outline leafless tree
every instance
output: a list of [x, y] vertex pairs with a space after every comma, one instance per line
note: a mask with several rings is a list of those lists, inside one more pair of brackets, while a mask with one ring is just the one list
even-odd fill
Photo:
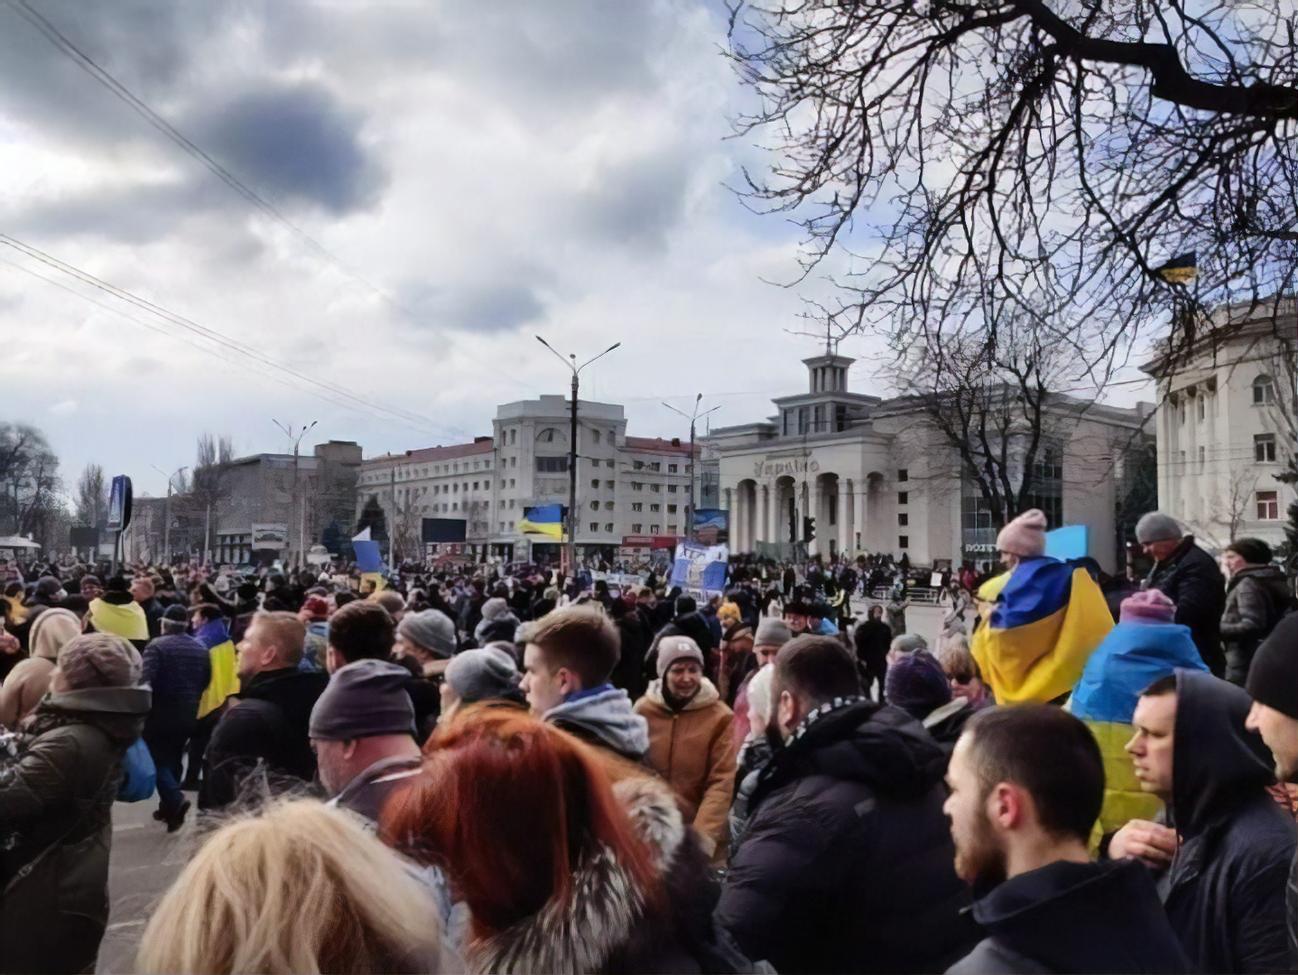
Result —
[[207, 535], [203, 541], [203, 550], [210, 551], [213, 547], [213, 538], [219, 527], [220, 504], [229, 495], [228, 472], [226, 467], [233, 458], [232, 438], [227, 434], [217, 438], [206, 432], [199, 436], [196, 446], [196, 458], [188, 492], [178, 504], [178, 509], [192, 521], [204, 524]]
[[61, 485], [58, 472], [58, 460], [41, 431], [27, 424], [0, 423], [0, 498], [0, 523], [17, 535], [42, 535], [42, 544], [49, 545], [56, 540], [47, 537], [62, 505], [57, 496]]
[[106, 480], [102, 466], [95, 463], [88, 463], [77, 481], [77, 493], [75, 505], [75, 518], [79, 524], [87, 526], [101, 526], [106, 523], [109, 504], [109, 486]]
[[[874, 329], [908, 345], [955, 322], [995, 337], [1003, 318], [984, 315], [988, 290], [999, 306], [1034, 310], [1049, 344], [1071, 350], [1076, 373], [1101, 386], [1163, 312], [1175, 307], [1174, 324], [1190, 342], [1204, 308], [1292, 293], [1298, 254], [1298, 42], [1298, 14], [1291, 3], [1257, 4], [1223, 0], [1082, 0], [735, 0], [731, 21], [731, 55], [756, 107], [735, 120], [737, 133], [772, 151], [770, 169], [748, 173], [739, 191], [753, 209], [787, 214], [804, 230], [803, 274], [837, 248], [855, 255], [837, 305], [825, 309], [847, 329]], [[1166, 284], [1155, 272], [1164, 260], [1185, 251], [1198, 252], [1199, 279], [1193, 287]]]

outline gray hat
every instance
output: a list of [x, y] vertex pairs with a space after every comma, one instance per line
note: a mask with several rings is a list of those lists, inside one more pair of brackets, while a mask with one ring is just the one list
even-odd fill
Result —
[[1170, 516], [1158, 511], [1145, 513], [1138, 521], [1135, 530], [1136, 537], [1139, 543], [1144, 544], [1162, 541], [1178, 541], [1184, 537], [1185, 533], [1179, 522]]
[[411, 677], [409, 670], [388, 661], [366, 658], [341, 667], [333, 675], [312, 709], [309, 725], [309, 738], [330, 741], [343, 741], [376, 736], [415, 733], [414, 709], [406, 687]]
[[482, 606], [481, 613], [483, 621], [494, 621], [510, 613], [509, 605], [506, 600], [500, 597], [493, 597], [485, 601]]
[[452, 658], [445, 671], [445, 681], [465, 704], [486, 700], [517, 697], [521, 677], [513, 657], [500, 647], [489, 645], [482, 648], [465, 651]]
[[438, 610], [432, 608], [413, 614], [406, 614], [397, 626], [397, 635], [440, 658], [450, 658], [458, 647], [455, 624], [445, 614]]
[[138, 685], [141, 677], [142, 663], [138, 651], [124, 638], [108, 633], [93, 633], [77, 636], [70, 640], [58, 651], [57, 665], [69, 690], [80, 690], [92, 688], [127, 687]]
[[684, 660], [692, 660], [698, 663], [701, 668], [704, 664], [703, 655], [697, 643], [691, 637], [679, 635], [664, 636], [659, 642], [656, 665], [658, 678], [663, 678], [668, 670], [674, 663]]
[[928, 649], [928, 643], [922, 635], [915, 633], [905, 633], [897, 635], [891, 642], [890, 652], [909, 654]]
[[792, 634], [788, 626], [779, 618], [765, 618], [760, 621], [754, 637], [754, 646], [781, 646], [792, 639]]

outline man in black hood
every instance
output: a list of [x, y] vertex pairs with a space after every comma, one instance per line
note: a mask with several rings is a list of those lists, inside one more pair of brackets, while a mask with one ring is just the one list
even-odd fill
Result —
[[957, 743], [947, 776], [951, 793], [945, 805], [956, 850], [956, 871], [982, 895], [971, 911], [987, 935], [968, 956], [947, 971], [951, 975], [1057, 972], [1187, 972], [1191, 970], [1144, 867], [1134, 861], [1091, 863], [1087, 842], [1104, 800], [1104, 768], [1099, 748], [1086, 724], [1057, 707], [1033, 704], [989, 710], [974, 716]]
[[[1169, 865], [1158, 881], [1168, 917], [1195, 969], [1206, 972], [1293, 972], [1296, 959], [1287, 939], [1285, 900], [1287, 875], [1298, 841], [1298, 828], [1266, 790], [1274, 782], [1271, 756], [1261, 739], [1244, 727], [1252, 703], [1243, 689], [1199, 671], [1180, 670], [1152, 684], [1140, 697], [1132, 721], [1136, 733], [1127, 747], [1142, 789], [1165, 801], [1169, 830], [1153, 843], [1172, 850]], [[1135, 822], [1116, 832], [1109, 846], [1110, 857], [1133, 856], [1156, 863], [1157, 851], [1146, 845], [1152, 824]]]
[[860, 972], [938, 972], [967, 952], [977, 938], [972, 926], [959, 913], [969, 899], [952, 867], [953, 849], [942, 811], [944, 754], [919, 722], [899, 710], [863, 697], [854, 660], [836, 638], [803, 636], [784, 645], [775, 659], [772, 692], [776, 725], [787, 742], [762, 772], [749, 804], [754, 811], [731, 862], [715, 917], [749, 958], [768, 961], [781, 973], [845, 971]]

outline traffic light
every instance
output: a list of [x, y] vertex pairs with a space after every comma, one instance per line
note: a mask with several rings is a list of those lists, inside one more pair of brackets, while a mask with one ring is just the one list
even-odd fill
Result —
[[816, 519], [813, 517], [804, 517], [803, 522], [803, 540], [808, 543], [816, 538], [815, 530], [815, 523]]

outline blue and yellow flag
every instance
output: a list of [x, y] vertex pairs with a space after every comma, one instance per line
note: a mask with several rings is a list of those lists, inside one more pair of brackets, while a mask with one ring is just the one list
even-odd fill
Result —
[[1164, 281], [1170, 283], [1185, 283], [1194, 279], [1197, 275], [1197, 253], [1192, 251], [1175, 256], [1154, 271]]
[[525, 507], [522, 518], [518, 523], [518, 528], [521, 533], [527, 535], [541, 535], [559, 541], [566, 541], [566, 534], [564, 530], [562, 504], [549, 504], [537, 506]]
[[970, 649], [998, 704], [1048, 702], [1071, 691], [1090, 656], [1114, 624], [1101, 590], [1086, 570], [1073, 563], [1043, 557], [1022, 561], [1006, 580], [987, 623], [975, 632]]

